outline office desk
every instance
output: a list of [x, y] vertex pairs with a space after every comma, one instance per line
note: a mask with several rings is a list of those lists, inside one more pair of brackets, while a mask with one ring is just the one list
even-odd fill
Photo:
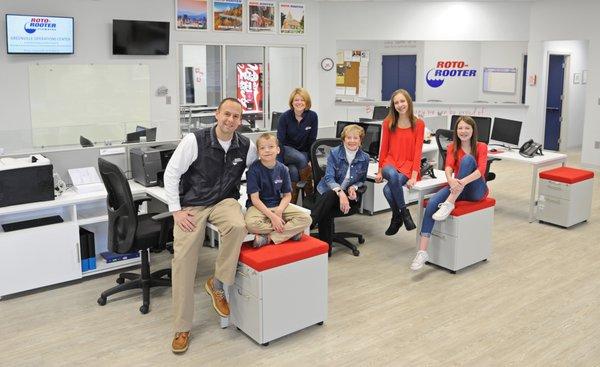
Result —
[[[378, 162], [371, 162], [368, 169], [366, 183], [367, 189], [364, 194], [361, 212], [364, 210], [368, 211], [371, 215], [380, 211], [389, 209], [389, 205], [383, 194], [383, 188], [386, 182], [376, 183], [374, 179], [378, 171]], [[422, 156], [427, 157], [430, 162], [437, 161], [438, 146], [433, 139], [429, 144], [423, 144]], [[404, 188], [405, 203], [409, 203], [417, 201], [417, 193]]]
[[532, 179], [530, 195], [528, 219], [529, 223], [533, 222], [535, 220], [534, 216], [534, 212], [537, 202], [536, 197], [536, 193], [538, 185], [538, 175], [540, 168], [556, 164], [561, 164], [563, 167], [566, 163], [567, 155], [562, 153], [548, 151], [544, 151], [542, 156], [537, 155], [532, 158], [528, 158], [521, 156], [517, 150], [509, 150], [502, 152], [489, 152], [488, 157], [494, 157], [509, 161], [528, 164], [532, 165]]
[[[63, 217], [63, 222], [44, 226], [7, 232], [0, 229], [0, 297], [11, 294], [93, 275], [139, 264], [141, 259], [137, 258], [107, 264], [98, 254], [107, 250], [108, 218], [106, 206], [106, 190], [80, 194], [70, 189], [54, 200], [17, 205], [0, 208], [0, 224], [15, 222], [56, 215]], [[79, 226], [85, 227], [95, 233], [97, 268], [82, 273], [79, 240]], [[133, 197], [143, 196], [146, 188], [136, 183], [130, 182]]]

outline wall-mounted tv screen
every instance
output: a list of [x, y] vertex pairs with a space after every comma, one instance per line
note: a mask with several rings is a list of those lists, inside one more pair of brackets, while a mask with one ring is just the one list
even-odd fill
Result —
[[169, 55], [169, 46], [170, 22], [145, 21], [123, 20], [113, 19], [113, 55]]
[[74, 54], [74, 17], [69, 17], [6, 14], [6, 41], [8, 54]]

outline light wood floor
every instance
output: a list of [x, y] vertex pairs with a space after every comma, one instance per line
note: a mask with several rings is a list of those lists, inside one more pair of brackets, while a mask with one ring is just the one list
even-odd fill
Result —
[[[508, 162], [495, 162], [492, 167], [499, 177], [488, 185], [497, 201], [493, 231], [493, 250], [490, 260], [454, 274], [429, 266], [416, 273], [408, 269], [415, 251], [415, 233], [403, 230], [392, 238], [383, 234], [390, 217], [389, 213], [348, 218], [338, 227], [363, 231], [367, 240], [359, 257], [353, 257], [347, 249], [336, 249], [329, 265], [329, 316], [324, 326], [314, 326], [272, 342], [269, 347], [262, 347], [233, 327], [221, 329], [202, 284], [211, 272], [216, 251], [207, 247], [202, 250], [196, 285], [196, 314], [190, 347], [186, 354], [177, 357], [171, 353], [171, 297], [169, 288], [152, 290], [151, 312], [146, 315], [139, 314], [140, 294], [134, 291], [112, 298], [104, 308], [95, 304], [99, 293], [115, 284], [114, 274], [3, 299], [0, 303], [0, 366], [108, 365], [113, 366], [239, 366], [254, 365], [277, 366], [363, 366], [367, 365], [396, 366], [600, 366], [600, 184], [596, 171], [592, 215], [588, 222], [569, 229], [527, 222], [527, 204], [531, 179], [531, 167]], [[167, 252], [153, 256], [153, 270], [168, 266], [170, 259]], [[579, 154], [573, 151], [568, 164], [578, 166]]]

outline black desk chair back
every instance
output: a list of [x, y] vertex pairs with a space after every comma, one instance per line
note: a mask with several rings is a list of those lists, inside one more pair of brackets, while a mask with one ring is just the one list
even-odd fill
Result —
[[279, 119], [282, 114], [282, 112], [272, 112], [271, 121], [271, 129], [272, 131], [276, 131], [278, 127], [278, 125]]
[[140, 312], [144, 314], [149, 311], [149, 294], [151, 286], [171, 286], [171, 269], [165, 269], [150, 273], [148, 253], [150, 248], [157, 248], [163, 245], [168, 241], [172, 218], [168, 215], [160, 223], [152, 219], [151, 214], [137, 215], [139, 206], [145, 199], [134, 201], [129, 185], [125, 176], [118, 166], [99, 157], [98, 162], [99, 171], [107, 192], [108, 222], [108, 250], [120, 254], [136, 251], [141, 251], [141, 274], [127, 273], [121, 273], [117, 279], [118, 285], [103, 292], [98, 300], [99, 305], [105, 305], [108, 296], [127, 290], [141, 288], [143, 293], [143, 304], [140, 308]]
[[[317, 185], [325, 174], [327, 159], [332, 149], [342, 144], [341, 139], [335, 138], [325, 138], [323, 139], [318, 139], [312, 144], [310, 154], [311, 163], [315, 185]], [[352, 250], [354, 256], [358, 256], [360, 253], [356, 245], [347, 240], [349, 238], [357, 238], [360, 245], [365, 242], [364, 237], [360, 234], [348, 232], [335, 232], [335, 220], [331, 220], [331, 225], [332, 241], [347, 247]], [[357, 191], [359, 196], [358, 201], [350, 201], [351, 205], [349, 213], [345, 214], [338, 209], [334, 214], [334, 218], [345, 217], [358, 213], [362, 205], [363, 194], [367, 188], [363, 186]], [[308, 196], [303, 199], [303, 206], [310, 209], [314, 206], [319, 195], [315, 187], [313, 196]], [[331, 245], [330, 243], [329, 255], [331, 256]]]
[[[438, 129], [435, 133], [436, 141], [440, 154], [442, 158], [442, 167], [445, 167], [445, 163], [447, 150], [447, 146], [453, 141], [453, 131], [446, 129]], [[488, 157], [486, 168], [486, 181], [491, 181], [495, 179], [496, 175], [492, 172], [490, 172], [490, 167], [492, 162], [500, 159], [493, 157]]]
[[80, 145], [83, 147], [93, 147], [94, 145], [92, 141], [82, 136], [80, 136]]

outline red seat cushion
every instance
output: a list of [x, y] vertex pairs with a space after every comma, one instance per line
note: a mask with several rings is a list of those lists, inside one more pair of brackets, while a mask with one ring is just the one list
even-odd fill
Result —
[[329, 247], [327, 243], [313, 237], [304, 234], [300, 241], [288, 241], [275, 245], [273, 244], [264, 246], [256, 249], [246, 244], [242, 246], [239, 258], [239, 261], [256, 270], [261, 271], [273, 268], [326, 253], [328, 253]]
[[539, 178], [565, 183], [571, 184], [590, 179], [594, 177], [594, 172], [586, 170], [563, 166], [549, 170], [544, 171], [539, 174]]
[[[490, 197], [486, 197], [486, 198], [480, 201], [475, 202], [467, 201], [457, 201], [453, 210], [450, 215], [455, 216], [459, 216], [463, 215], [483, 209], [495, 206], [496, 200]], [[426, 207], [429, 200], [425, 200], [423, 206]]]

